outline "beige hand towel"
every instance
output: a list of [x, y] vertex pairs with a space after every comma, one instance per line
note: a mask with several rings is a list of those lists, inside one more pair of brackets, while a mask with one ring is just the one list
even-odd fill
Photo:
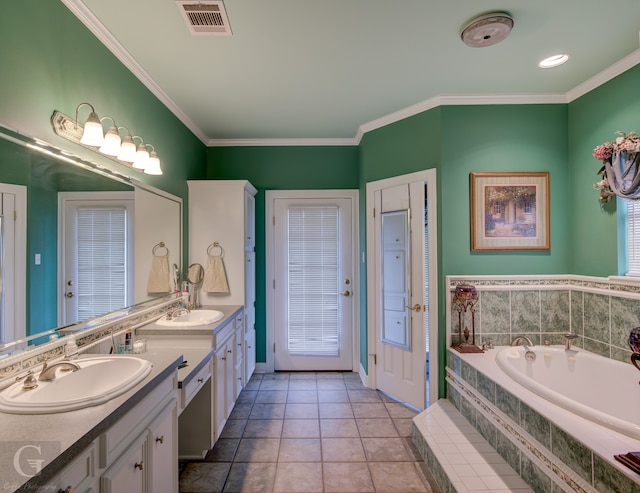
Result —
[[148, 281], [147, 290], [148, 293], [171, 293], [171, 285], [169, 263], [169, 255], [161, 256], [154, 255], [152, 261], [151, 269]]
[[203, 286], [204, 292], [211, 293], [225, 294], [229, 293], [229, 287], [225, 268], [222, 255], [214, 256], [208, 255], [207, 264], [205, 271]]

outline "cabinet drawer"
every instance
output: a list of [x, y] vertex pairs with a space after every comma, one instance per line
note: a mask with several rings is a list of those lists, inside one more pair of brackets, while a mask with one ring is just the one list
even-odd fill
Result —
[[52, 491], [58, 488], [63, 491], [70, 486], [75, 491], [80, 491], [86, 488], [89, 492], [94, 481], [95, 467], [95, 455], [96, 447], [95, 442], [77, 456], [74, 460], [53, 483]]
[[185, 408], [202, 387], [208, 382], [211, 377], [211, 361], [208, 361], [206, 365], [198, 371], [198, 373], [185, 385], [181, 388], [181, 410]]

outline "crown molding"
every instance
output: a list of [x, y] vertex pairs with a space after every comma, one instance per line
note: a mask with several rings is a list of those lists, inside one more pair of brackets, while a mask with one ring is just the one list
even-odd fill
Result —
[[640, 49], [638, 49], [633, 52], [581, 84], [572, 89], [567, 92], [567, 97], [568, 103], [584, 95], [614, 78], [640, 63]]
[[269, 139], [210, 139], [206, 142], [207, 146], [214, 147], [252, 146], [258, 147], [265, 146], [354, 146], [359, 145], [355, 138], [291, 138]]
[[206, 144], [208, 138], [202, 131], [178, 106], [170, 97], [142, 67], [130, 53], [115, 38], [98, 19], [82, 0], [60, 0], [116, 57], [180, 120], [199, 140]]
[[203, 132], [178, 106], [102, 24], [82, 0], [60, 0], [155, 96], [194, 134], [208, 147], [257, 146], [355, 146], [359, 145], [365, 133], [389, 125], [439, 106], [456, 105], [498, 105], [521, 104], [566, 104], [584, 95], [640, 63], [640, 48], [564, 94], [528, 94], [460, 95], [438, 95], [374, 120], [361, 124], [353, 138], [263, 139], [210, 139]]

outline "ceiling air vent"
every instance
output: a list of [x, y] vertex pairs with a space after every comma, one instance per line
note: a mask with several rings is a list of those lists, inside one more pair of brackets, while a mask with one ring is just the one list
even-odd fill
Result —
[[225, 9], [223, 1], [207, 0], [198, 1], [190, 0], [178, 0], [176, 3], [191, 33], [195, 35], [232, 35]]

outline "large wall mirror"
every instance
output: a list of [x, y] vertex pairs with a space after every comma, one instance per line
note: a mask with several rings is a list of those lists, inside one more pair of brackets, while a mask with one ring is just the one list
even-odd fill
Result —
[[411, 336], [410, 317], [408, 312], [410, 296], [410, 278], [409, 274], [410, 258], [409, 210], [400, 210], [381, 213], [382, 236], [382, 305], [383, 309], [382, 326], [382, 341], [386, 343], [408, 351], [411, 349]]
[[[0, 357], [28, 346], [47, 341], [52, 334], [62, 334], [59, 328], [87, 319], [86, 313], [68, 309], [69, 303], [90, 296], [89, 288], [66, 270], [79, 255], [69, 248], [95, 249], [97, 256], [110, 257], [113, 253], [110, 247], [91, 238], [100, 237], [105, 241], [119, 238], [127, 252], [119, 267], [106, 266], [92, 282], [118, 286], [113, 290], [116, 301], [96, 308], [91, 317], [103, 316], [111, 312], [127, 313], [133, 305], [150, 302], [168, 293], [148, 293], [147, 284], [154, 255], [167, 255], [172, 274], [170, 293], [174, 288], [177, 268], [182, 266], [182, 199], [160, 190], [86, 161], [68, 157], [64, 152], [0, 127], [0, 281]], [[101, 212], [88, 220], [90, 236], [80, 245], [76, 219], [65, 219], [79, 203], [84, 217], [88, 209]], [[125, 216], [127, 227], [123, 229], [116, 223]], [[112, 278], [116, 270], [123, 271], [119, 279]], [[120, 289], [120, 282], [126, 283], [126, 289]], [[91, 267], [90, 271], [97, 273], [99, 268]]]

